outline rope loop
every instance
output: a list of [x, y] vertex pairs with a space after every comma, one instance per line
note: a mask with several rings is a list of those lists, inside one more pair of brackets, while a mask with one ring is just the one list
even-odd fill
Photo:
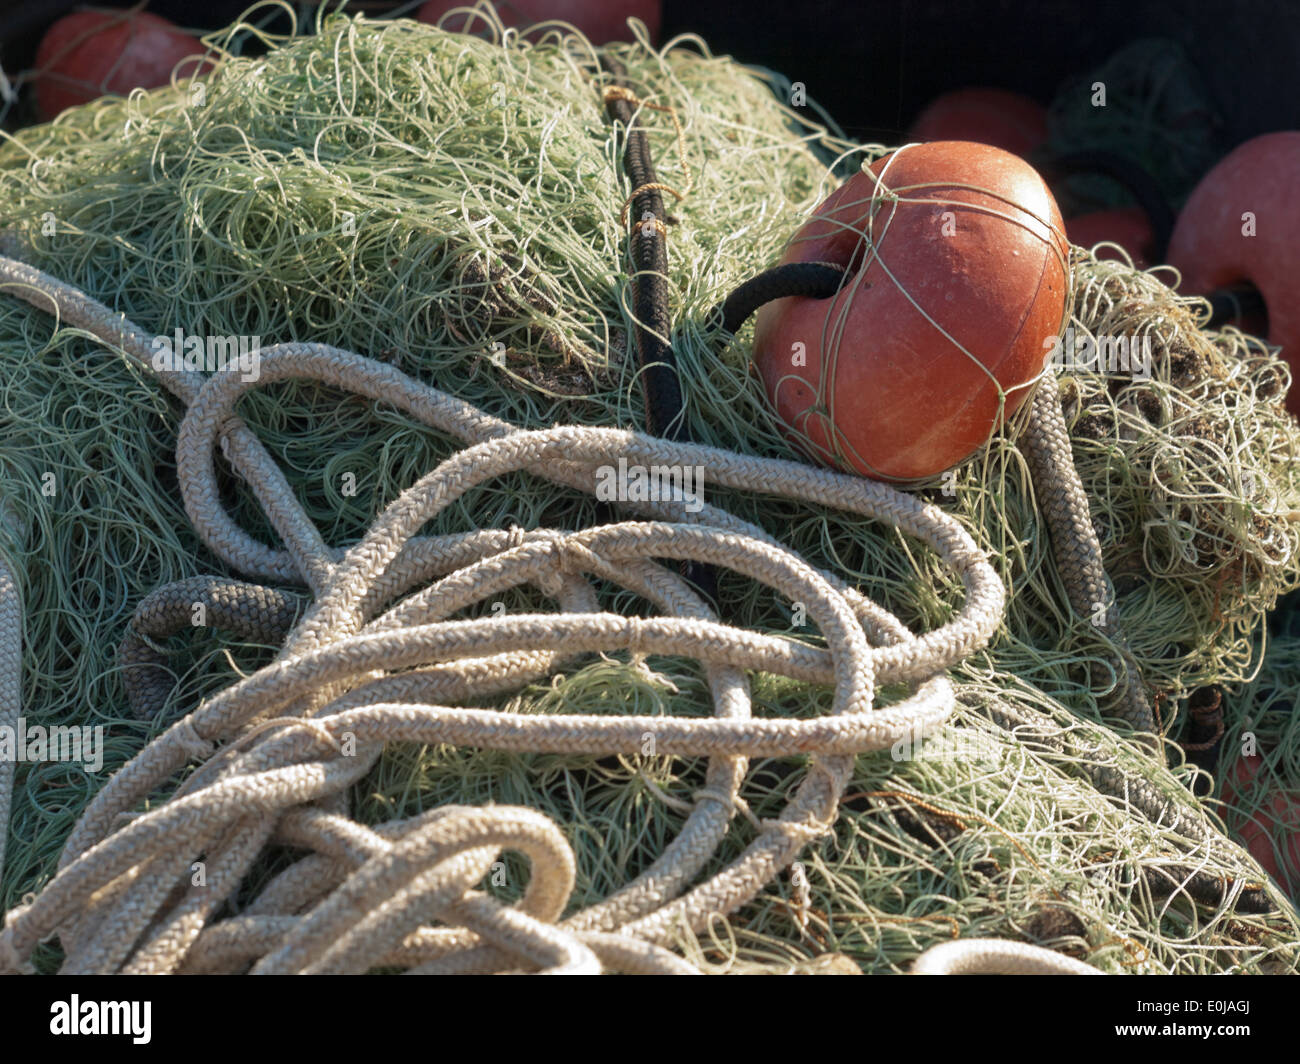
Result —
[[[183, 501], [204, 543], [236, 572], [309, 582], [316, 599], [299, 620], [294, 599], [240, 580], [175, 588], [168, 601], [198, 593], [247, 630], [286, 634], [275, 661], [204, 701], [106, 781], [68, 837], [58, 872], [33, 901], [6, 916], [0, 964], [17, 969], [41, 940], [60, 936], [68, 972], [363, 971], [381, 964], [425, 970], [681, 970], [663, 951], [681, 935], [747, 903], [831, 826], [856, 753], [887, 748], [903, 737], [934, 732], [954, 711], [945, 670], [987, 643], [1000, 623], [1006, 590], [956, 519], [889, 486], [805, 466], [616, 429], [573, 426], [524, 431], [371, 359], [324, 345], [294, 342], [263, 349], [258, 382], [241, 380], [235, 367], [203, 377], [159, 375], [186, 404], [176, 452]], [[529, 809], [448, 807], [370, 828], [348, 819], [349, 795], [388, 744], [409, 743], [562, 754], [643, 755], [652, 754], [708, 758], [706, 778], [679, 834], [649, 868], [609, 897], [560, 920], [573, 885], [573, 857], [557, 825]], [[579, 531], [506, 529], [420, 538], [418, 530], [476, 485], [523, 469], [569, 490], [597, 496], [603, 473], [619, 463], [707, 468], [712, 483], [848, 511], [896, 526], [931, 547], [962, 582], [966, 599], [942, 628], [917, 636], [834, 574], [816, 569], [764, 531], [707, 502], [688, 510], [677, 495], [624, 504], [635, 516]], [[327, 545], [235, 406], [251, 388], [294, 379], [316, 381], [390, 404], [466, 445], [390, 503], [358, 543], [345, 550]], [[557, 672], [588, 654], [622, 651], [635, 663], [653, 654], [692, 658], [704, 668], [714, 700], [712, 717], [514, 713], [476, 707]], [[826, 647], [722, 623], [677, 566], [664, 561], [724, 567], [806, 605]], [[760, 822], [755, 840], [726, 867], [708, 870], [736, 811], [748, 812], [739, 791], [749, 757], [806, 757], [809, 769], [778, 818]], [[75, 290], [20, 263], [0, 259], [0, 285], [21, 279], [17, 293], [114, 342], [139, 366], [151, 367], [143, 333]], [[746, 669], [828, 684], [835, 693], [829, 715], [810, 719], [753, 719]], [[234, 918], [223, 909], [279, 826], [305, 810], [324, 810], [333, 826], [297, 824], [290, 836], [307, 851]], [[226, 513], [212, 462], [224, 433], [234, 469], [266, 511], [287, 550], [255, 543]], [[475, 889], [504, 848], [524, 852], [533, 867], [525, 910], [505, 909]], [[565, 611], [464, 619], [459, 611], [523, 585], [540, 585]], [[644, 617], [603, 612], [584, 573], [643, 598], [655, 611]], [[918, 682], [914, 695], [884, 709], [873, 707], [877, 683]], [[193, 758], [205, 763], [177, 786], [174, 779]], [[190, 882], [196, 860], [209, 870], [202, 888]]]

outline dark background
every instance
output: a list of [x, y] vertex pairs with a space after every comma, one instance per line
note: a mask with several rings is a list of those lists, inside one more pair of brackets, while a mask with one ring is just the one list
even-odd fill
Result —
[[893, 143], [927, 102], [945, 90], [967, 86], [992, 86], [1022, 92], [1046, 104], [1065, 76], [1091, 70], [1128, 42], [1146, 36], [1165, 36], [1181, 42], [1198, 67], [1225, 120], [1229, 146], [1265, 131], [1300, 128], [1300, 3], [1290, 0], [1215, 0], [1193, 3], [1105, 0], [1034, 4], [1025, 0], [901, 0], [894, 2], [821, 0], [745, 3], [667, 0], [665, 32], [693, 29], [719, 51], [775, 68], [798, 81], [854, 136]]
[[[1029, 0], [665, 0], [664, 39], [681, 31], [699, 32], [716, 51], [779, 70], [799, 82], [855, 137], [894, 143], [924, 104], [945, 89], [981, 85], [1015, 89], [1046, 104], [1063, 79], [1098, 65], [1129, 40], [1154, 35], [1177, 39], [1197, 63], [1224, 123], [1224, 149], [1262, 132], [1300, 127], [1300, 0], [1208, 0], [1180, 3], [1169, 0], [1084, 0], [1034, 4]], [[68, 0], [0, 0], [0, 61], [11, 76], [29, 65], [43, 28], [76, 5]], [[152, 0], [147, 9], [189, 28], [218, 28], [245, 10], [249, 0]], [[377, 16], [402, 5], [381, 0], [362, 0], [349, 6]], [[128, 0], [103, 0], [98, 6], [131, 6]]]

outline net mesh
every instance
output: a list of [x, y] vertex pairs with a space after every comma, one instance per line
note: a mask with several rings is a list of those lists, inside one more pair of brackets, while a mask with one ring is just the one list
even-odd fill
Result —
[[[412, 24], [330, 16], [312, 37], [273, 41], [265, 57], [228, 57], [207, 82], [98, 102], [0, 141], [0, 225], [8, 249], [159, 332], [327, 342], [384, 360], [522, 426], [642, 424], [624, 227], [620, 136], [604, 117], [593, 46], [564, 30], [500, 43]], [[1295, 971], [1300, 920], [1289, 901], [1191, 796], [1192, 765], [1164, 766], [1102, 723], [1089, 667], [1112, 660], [1087, 621], [1073, 618], [1055, 575], [1024, 460], [1008, 429], [955, 473], [916, 488], [963, 519], [1008, 583], [1011, 606], [993, 646], [955, 671], [963, 704], [944, 741], [860, 758], [835, 835], [808, 848], [795, 876], [684, 947], [687, 957], [715, 971], [788, 971], [819, 952], [843, 952], [866, 970], [901, 971], [924, 947], [961, 935], [1005, 936], [1051, 945], [1111, 971]], [[1296, 426], [1281, 407], [1287, 369], [1258, 341], [1231, 330], [1208, 332], [1162, 277], [1073, 252], [1075, 335], [1150, 337], [1151, 372], [1073, 372], [1063, 381], [1078, 470], [1090, 499], [1132, 650], [1172, 735], [1181, 734], [1180, 700], [1205, 683], [1229, 685], [1227, 744], [1238, 742], [1245, 717], [1279, 751], [1295, 717], [1276, 708], [1296, 643], [1278, 640], [1262, 673], [1261, 620], [1280, 594], [1298, 584]], [[105, 774], [137, 751], [155, 729], [130, 717], [114, 653], [136, 603], [160, 583], [222, 570], [199, 544], [179, 504], [173, 451], [180, 412], [156, 383], [24, 303], [0, 298], [0, 492], [30, 528], [21, 579], [26, 608], [25, 712], [29, 722], [106, 724]], [[789, 82], [711, 54], [701, 40], [682, 37], [656, 52], [645, 43], [614, 47], [640, 99], [673, 108], [695, 184], [668, 235], [675, 349], [695, 439], [748, 453], [798, 458], [749, 369], [750, 327], [720, 349], [707, 313], [730, 289], [772, 262], [827, 192], [886, 149], [851, 144], [810, 108], [789, 108]], [[680, 827], [704, 766], [687, 758], [602, 759], [393, 746], [354, 795], [359, 815], [372, 823], [450, 802], [527, 804], [558, 820], [578, 855], [575, 907], [595, 902], [652, 861]], [[452, 443], [382, 405], [290, 383], [265, 389], [240, 407], [330, 544], [354, 542], [380, 509], [452, 451]], [[945, 623], [960, 601], [960, 586], [908, 536], [826, 510], [718, 489], [711, 499], [855, 584], [917, 631]], [[611, 654], [499, 702], [516, 712], [707, 713], [705, 680], [692, 663], [653, 657], [650, 670]], [[3, 892], [6, 908], [49, 878], [69, 828], [102, 779], [66, 763], [20, 764]], [[473, 490], [430, 525], [433, 533], [492, 527], [578, 527], [598, 519], [595, 504], [519, 474]], [[175, 713], [269, 660], [271, 651], [206, 631], [175, 643]], [[724, 573], [719, 596], [732, 623], [790, 635], [804, 624], [797, 605]], [[754, 713], [805, 716], [828, 709], [828, 689], [757, 675]], [[758, 818], [778, 810], [805, 772], [799, 761], [758, 763], [742, 794]], [[641, 111], [663, 182], [679, 180], [676, 131], [665, 112]], [[229, 477], [226, 500], [238, 521], [260, 539], [272, 538], [257, 504]], [[741, 816], [715, 861], [734, 859], [757, 830]], [[1275, 911], [1246, 913], [1243, 892], [1265, 885]], [[211, 38], [230, 53], [255, 30], [246, 22]], [[1161, 803], [1202, 827], [1196, 838], [1175, 830]], [[1300, 761], [1279, 752], [1272, 770], [1294, 784]], [[1219, 885], [1226, 901], [1197, 899], [1197, 873]], [[645, 611], [630, 595], [603, 592], [610, 608]], [[503, 603], [511, 611], [540, 605], [521, 591]]]

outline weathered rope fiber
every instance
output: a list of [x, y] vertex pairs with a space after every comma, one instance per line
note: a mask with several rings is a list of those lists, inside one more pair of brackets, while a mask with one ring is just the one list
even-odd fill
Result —
[[[418, 970], [681, 970], [662, 948], [750, 900], [832, 822], [855, 754], [935, 731], [951, 713], [954, 695], [942, 671], [986, 644], [1000, 620], [1006, 593], [988, 562], [956, 520], [887, 484], [613, 429], [565, 427], [525, 433], [379, 363], [323, 345], [294, 343], [263, 350], [258, 385], [307, 378], [387, 402], [471, 444], [413, 485], [383, 512], [361, 542], [344, 552], [327, 547], [233, 407], [253, 385], [233, 370], [211, 376], [162, 373], [162, 383], [188, 403], [176, 450], [185, 508], [204, 542], [233, 569], [264, 578], [308, 581], [317, 597], [274, 663], [206, 701], [142, 751], [103, 786], [68, 839], [58, 873], [32, 903], [8, 913], [0, 940], [0, 967], [18, 968], [38, 942], [59, 934], [66, 952], [65, 972], [252, 970], [262, 972], [357, 971], [392, 962]], [[556, 925], [572, 885], [572, 855], [553, 823], [527, 809], [450, 807], [374, 830], [347, 820], [345, 795], [389, 742], [446, 743], [552, 752], [641, 753], [649, 735], [658, 754], [710, 757], [708, 778], [680, 834], [655, 863], [614, 895]], [[919, 637], [832, 575], [813, 569], [758, 529], [710, 505], [690, 513], [680, 497], [637, 505], [652, 519], [579, 530], [490, 531], [421, 540], [418, 529], [477, 483], [527, 469], [563, 485], [594, 491], [598, 469], [622, 458], [630, 463], [703, 466], [717, 484], [836, 507], [893, 525], [930, 545], [961, 578], [967, 598], [947, 625]], [[715, 719], [580, 715], [537, 717], [449, 705], [517, 687], [577, 653], [618, 650], [691, 656], [705, 665], [715, 703]], [[720, 624], [686, 581], [653, 558], [701, 561], [731, 568], [806, 604], [827, 649]], [[690, 889], [732, 820], [747, 757], [806, 755], [810, 769], [779, 818], [767, 821], [736, 862]], [[74, 322], [147, 367], [144, 332], [91, 299], [20, 263], [0, 259], [0, 287]], [[833, 685], [831, 715], [804, 720], [752, 719], [745, 668]], [[250, 539], [224, 513], [216, 492], [212, 450], [218, 444], [261, 501], [287, 548], [280, 552]], [[234, 920], [213, 920], [264, 846], [273, 841], [311, 850]], [[450, 615], [525, 582], [538, 585], [567, 612], [462, 620]], [[505, 849], [527, 855], [534, 870], [519, 905], [508, 908], [472, 889]], [[646, 618], [599, 612], [588, 574], [643, 595], [666, 615]], [[134, 811], [196, 757], [207, 761], [168, 800]], [[884, 710], [872, 708], [878, 683], [917, 684], [915, 694]], [[440, 578], [386, 609], [432, 576]]]
[[1097, 969], [1057, 952], [1028, 944], [993, 939], [967, 939], [941, 944], [926, 950], [913, 964], [912, 975], [969, 975], [992, 974], [1027, 975], [1102, 975]]
[[1097, 629], [1116, 644], [1116, 670], [1122, 681], [1112, 702], [1115, 713], [1128, 722], [1162, 757], [1157, 725], [1135, 661], [1128, 651], [1120, 631], [1118, 607], [1104, 569], [1100, 544], [1092, 521], [1087, 497], [1075, 468], [1055, 375], [1049, 371], [1043, 375], [1032, 401], [1031, 415], [1026, 426], [1024, 441], [1039, 506], [1051, 537], [1056, 563], [1071, 606], [1080, 617], [1091, 618], [1101, 609], [1102, 622]]

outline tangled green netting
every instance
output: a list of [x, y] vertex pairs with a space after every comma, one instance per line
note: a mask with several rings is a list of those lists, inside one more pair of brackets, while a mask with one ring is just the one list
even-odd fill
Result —
[[[1148, 173], [1171, 202], [1181, 202], [1222, 153], [1221, 132], [1223, 124], [1196, 64], [1178, 41], [1156, 37], [1131, 41], [1094, 69], [1066, 80], [1054, 95], [1048, 111], [1049, 147], [1058, 152], [1100, 150], [1128, 158]], [[1063, 183], [1082, 208], [1089, 204], [1121, 205], [1127, 202], [1126, 192], [1106, 179], [1077, 174]]]
[[[623, 226], [622, 140], [604, 116], [592, 46], [570, 34], [494, 43], [418, 25], [329, 16], [314, 36], [279, 42], [263, 58], [229, 58], [198, 94], [189, 85], [94, 103], [0, 143], [0, 227], [11, 250], [158, 332], [324, 341], [384, 360], [519, 424], [642, 424]], [[1252, 916], [1169, 887], [1197, 869], [1239, 887], [1265, 878], [1242, 851], [1220, 838], [1198, 844], [1096, 790], [1082, 763], [1112, 762], [1197, 820], [1187, 764], [1167, 770], [1101, 723], [1088, 665], [1112, 660], [1086, 621], [1073, 618], [1057, 582], [1021, 452], [998, 436], [950, 482], [920, 488], [952, 510], [991, 551], [1013, 594], [1005, 626], [991, 648], [962, 665], [954, 744], [896, 762], [888, 753], [861, 757], [835, 836], [809, 848], [798, 874], [685, 948], [715, 970], [784, 970], [826, 950], [844, 952], [867, 970], [902, 970], [924, 947], [957, 935], [1004, 935], [1063, 948], [1113, 971], [1294, 971], [1300, 961], [1300, 917], [1273, 884], [1274, 914]], [[1286, 369], [1258, 342], [1233, 332], [1207, 333], [1159, 278], [1075, 252], [1075, 328], [1153, 337], [1153, 379], [1079, 372], [1065, 385], [1079, 471], [1092, 501], [1132, 649], [1174, 735], [1179, 701], [1200, 684], [1247, 682], [1259, 665], [1262, 614], [1300, 579], [1296, 427], [1280, 407]], [[25, 699], [29, 722], [107, 724], [106, 774], [153, 734], [129, 716], [114, 653], [135, 604], [160, 583], [220, 570], [193, 534], [180, 503], [172, 455], [179, 412], [154, 381], [23, 303], [0, 298], [0, 491], [27, 522]], [[730, 289], [777, 259], [784, 244], [841, 177], [885, 149], [850, 145], [789, 99], [783, 79], [744, 68], [689, 37], [665, 47], [615, 46], [641, 99], [676, 109], [694, 182], [668, 238], [674, 336], [693, 433], [702, 443], [797, 458], [748, 373], [748, 329], [719, 352], [706, 313]], [[702, 763], [392, 748], [356, 796], [360, 816], [372, 822], [450, 801], [531, 804], [563, 824], [580, 860], [574, 907], [607, 895], [661, 852], [703, 777]], [[450, 452], [453, 444], [384, 407], [293, 384], [253, 396], [241, 409], [331, 544], [355, 541], [380, 509]], [[717, 490], [711, 499], [851, 580], [919, 631], [947, 620], [961, 589], [907, 536], [829, 512]], [[521, 712], [706, 713], [704, 678], [684, 661], [652, 659], [653, 673], [610, 656], [499, 703]], [[63, 838], [99, 781], [74, 765], [20, 765], [3, 899], [7, 908], [50, 876]], [[475, 490], [437, 519], [433, 530], [591, 523], [596, 504], [519, 476]], [[206, 631], [178, 646], [176, 711], [269, 659], [270, 652]], [[793, 604], [724, 574], [720, 595], [731, 622], [789, 634], [801, 619]], [[760, 675], [754, 689], [756, 714], [825, 712], [830, 692]], [[771, 814], [805, 771], [797, 762], [757, 764], [743, 793], [755, 816]], [[644, 110], [662, 181], [684, 186], [671, 122]], [[1001, 700], [1054, 742], [1014, 738], [988, 715]], [[271, 538], [256, 503], [232, 481], [227, 502], [246, 529]], [[739, 818], [717, 863], [739, 854], [754, 829]], [[247, 24], [212, 38], [228, 50]]]

